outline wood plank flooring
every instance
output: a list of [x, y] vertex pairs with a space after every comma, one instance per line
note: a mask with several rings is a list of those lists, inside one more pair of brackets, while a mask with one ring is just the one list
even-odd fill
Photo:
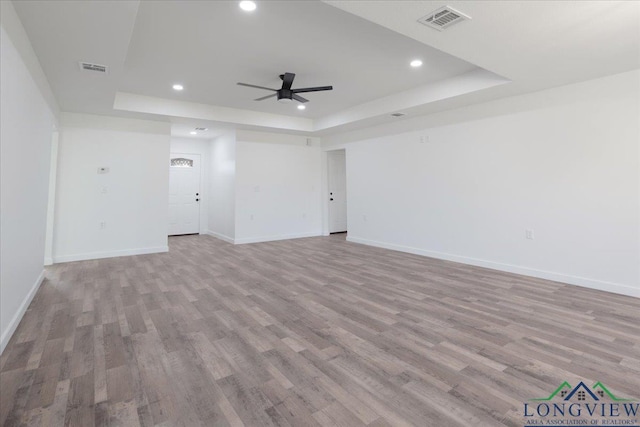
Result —
[[208, 236], [171, 237], [169, 253], [59, 264], [47, 269], [47, 277], [0, 360], [0, 425], [84, 426], [228, 426], [522, 426], [522, 401], [547, 395], [563, 381], [603, 381], [612, 392], [640, 399], [640, 300], [577, 287], [349, 243], [339, 236], [234, 246]]

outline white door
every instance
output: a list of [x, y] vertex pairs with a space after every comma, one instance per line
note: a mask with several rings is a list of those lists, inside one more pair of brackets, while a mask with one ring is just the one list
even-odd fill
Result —
[[199, 233], [200, 210], [199, 205], [201, 197], [200, 188], [200, 155], [194, 154], [189, 154], [171, 153], [170, 164], [169, 214], [169, 235], [173, 235], [192, 234]]
[[343, 232], [347, 231], [347, 205], [346, 182], [346, 156], [345, 150], [328, 151], [328, 167], [329, 209], [329, 233]]

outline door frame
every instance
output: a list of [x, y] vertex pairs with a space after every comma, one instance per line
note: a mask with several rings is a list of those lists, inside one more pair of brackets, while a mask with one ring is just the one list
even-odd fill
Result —
[[[170, 150], [168, 160], [168, 164], [169, 170], [171, 170], [170, 161], [175, 156], [198, 156], [200, 159], [199, 187], [200, 199], [200, 203], [198, 203], [198, 234], [207, 234], [207, 230], [203, 223], [203, 211], [202, 209], [203, 201], [207, 202], [206, 198], [208, 195], [205, 190], [203, 190], [205, 182], [204, 181], [204, 158], [205, 156], [201, 153], [193, 152], [177, 151], [175, 152]], [[169, 205], [167, 205], [168, 210]]]
[[[347, 168], [347, 163], [346, 159], [348, 154], [348, 150], [344, 144], [334, 146], [323, 149], [321, 160], [322, 184], [322, 190], [320, 195], [321, 199], [322, 215], [322, 236], [330, 236], [329, 227], [330, 216], [329, 211], [329, 185], [328, 160], [329, 152], [344, 150], [345, 152], [345, 168]], [[347, 190], [347, 213], [348, 211], [348, 197], [349, 193]], [[347, 216], [347, 233], [348, 231], [348, 214]], [[347, 187], [348, 185], [348, 178], [347, 180]]]

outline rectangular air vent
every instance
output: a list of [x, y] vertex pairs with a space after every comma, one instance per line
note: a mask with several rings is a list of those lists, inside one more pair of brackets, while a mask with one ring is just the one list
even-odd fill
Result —
[[208, 129], [209, 128], [201, 127], [196, 127], [195, 130], [198, 131], [207, 131]]
[[107, 66], [103, 65], [96, 64], [84, 62], [80, 62], [80, 66], [82, 70], [98, 72], [103, 73], [107, 73]]
[[461, 21], [471, 19], [470, 17], [448, 6], [444, 6], [423, 17], [418, 20], [421, 24], [428, 26], [437, 30], [441, 31]]
[[397, 113], [392, 113], [391, 116], [394, 117], [401, 117], [406, 115], [406, 113], [400, 112], [395, 112]]

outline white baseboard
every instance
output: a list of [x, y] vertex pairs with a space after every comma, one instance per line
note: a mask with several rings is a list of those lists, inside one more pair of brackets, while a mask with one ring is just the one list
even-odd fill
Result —
[[0, 355], [3, 352], [23, 317], [45, 277], [45, 272], [43, 269], [27, 295], [9, 323], [5, 331], [3, 331], [0, 340]]
[[281, 235], [276, 235], [256, 237], [247, 238], [235, 239], [234, 244], [243, 244], [264, 242], [284, 240], [309, 237], [315, 237], [320, 236], [323, 234], [319, 231], [313, 232], [291, 234]]
[[361, 238], [352, 236], [347, 236], [346, 240], [350, 242], [415, 254], [433, 258], [452, 261], [507, 272], [554, 281], [630, 296], [640, 298], [640, 288], [630, 286], [611, 282], [603, 281], [559, 273], [535, 269], [527, 267], [508, 264], [440, 252], [426, 250], [418, 248], [371, 240]]
[[96, 252], [77, 254], [58, 256], [53, 257], [53, 263], [60, 263], [76, 261], [98, 259], [115, 257], [147, 254], [168, 252], [168, 246], [162, 246], [158, 247], [140, 248], [132, 249], [118, 250], [114, 251]]
[[209, 230], [205, 233], [208, 235], [210, 235], [217, 238], [229, 243], [234, 244], [234, 239], [225, 235]]

